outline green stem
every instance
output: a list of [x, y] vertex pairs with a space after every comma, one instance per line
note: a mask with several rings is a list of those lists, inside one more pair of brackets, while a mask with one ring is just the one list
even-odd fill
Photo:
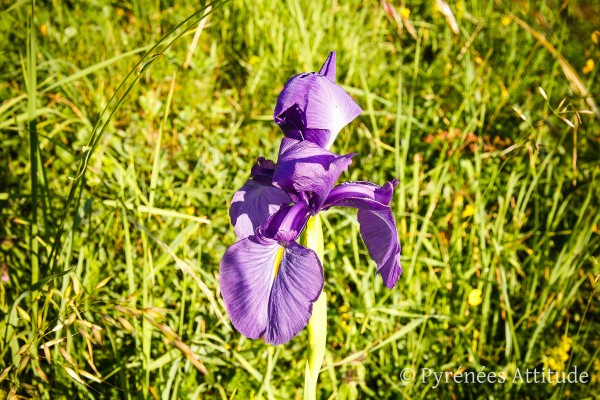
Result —
[[[35, 19], [35, 0], [32, 0], [28, 24], [28, 35], [27, 60], [26, 64], [27, 68], [28, 120], [30, 160], [31, 194], [31, 214], [30, 237], [31, 271], [31, 286], [35, 285], [40, 279], [39, 252], [39, 244], [37, 238], [39, 234], [38, 217], [38, 162], [39, 158], [38, 151], [38, 140], [36, 114], [37, 104], [37, 73]], [[38, 366], [38, 347], [35, 342], [38, 340], [39, 332], [38, 303], [37, 294], [32, 294], [33, 298], [31, 312], [31, 341], [33, 344], [30, 348], [34, 366]]]
[[[308, 324], [308, 354], [305, 372], [305, 377], [304, 400], [315, 400], [318, 377], [324, 358], [326, 346], [327, 322], [327, 309], [326, 294], [324, 290], [318, 299], [313, 305], [313, 312]], [[322, 228], [318, 214], [309, 220], [306, 227], [305, 246], [316, 251], [322, 265], [324, 249]]]

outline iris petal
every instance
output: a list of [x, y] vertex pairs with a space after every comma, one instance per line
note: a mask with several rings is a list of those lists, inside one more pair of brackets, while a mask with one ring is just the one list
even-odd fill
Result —
[[359, 209], [358, 214], [358, 220], [360, 224], [360, 232], [372, 259], [376, 262], [378, 269], [378, 273], [382, 276], [384, 284], [390, 289], [394, 287], [402, 271], [399, 257], [401, 249], [396, 226], [393, 215], [388, 206], [384, 209], [380, 210], [373, 210]]
[[258, 229], [258, 234], [265, 238], [288, 243], [294, 241], [300, 234], [307, 222], [310, 215], [310, 211], [308, 207], [305, 203], [300, 202], [293, 205], [282, 205], [278, 211], [273, 214], [263, 226]]
[[320, 73], [305, 73], [294, 76], [287, 82], [278, 98], [274, 113], [274, 119], [286, 136], [299, 140], [309, 140], [322, 147], [329, 148], [335, 139], [340, 130], [359, 115], [363, 111], [347, 92], [334, 82], [335, 76], [335, 54], [331, 55], [323, 66]]
[[286, 204], [290, 202], [290, 197], [282, 190], [272, 186], [250, 179], [234, 194], [229, 212], [230, 218], [236, 234], [238, 238], [243, 239], [255, 233], [256, 229], [267, 221], [270, 215], [276, 212], [282, 204]]
[[359, 181], [357, 182], [345, 182], [338, 185], [330, 192], [324, 205], [326, 207], [341, 205], [341, 203], [350, 199], [369, 199], [387, 206], [392, 198], [394, 188], [398, 182], [397, 180], [393, 180], [381, 186], [368, 182]]
[[249, 338], [256, 339], [263, 336], [267, 342], [276, 345], [289, 341], [306, 326], [312, 312], [312, 303], [318, 299], [323, 287], [323, 271], [317, 256], [314, 252], [293, 242], [281, 247], [278, 242], [272, 241], [267, 243], [252, 236], [233, 244], [226, 252], [221, 262], [220, 277], [222, 294], [228, 313], [235, 328]]
[[303, 198], [310, 202], [311, 208], [315, 211], [319, 210], [339, 177], [348, 167], [351, 163], [353, 154], [342, 156], [332, 153], [313, 143], [306, 141], [299, 141], [285, 137], [282, 142], [278, 160], [273, 177], [273, 183], [285, 191], [305, 194]]
[[235, 328], [244, 335], [253, 339], [257, 339], [263, 336], [266, 331], [268, 323], [268, 305], [273, 279], [273, 266], [280, 246], [274, 241], [268, 244], [259, 242], [253, 235], [230, 246], [223, 256], [220, 267], [220, 286], [226, 309]]
[[393, 189], [399, 181], [393, 180], [381, 187], [369, 182], [349, 182], [338, 185], [329, 194], [323, 208], [328, 208], [334, 206], [340, 206], [357, 208], [361, 234], [371, 257], [375, 262], [386, 286], [390, 288], [394, 287], [402, 271], [399, 259], [401, 249], [397, 230], [393, 214], [388, 205], [393, 194]]
[[269, 321], [265, 335], [266, 342], [276, 345], [287, 342], [295, 336], [307, 325], [311, 315], [313, 304], [318, 298], [323, 288], [324, 280], [322, 266], [315, 252], [293, 242], [285, 247], [280, 267], [272, 288], [268, 311]]
[[275, 166], [274, 162], [263, 157], [259, 157], [256, 161], [251, 170], [251, 174], [253, 179], [266, 185], [272, 185], [272, 177], [274, 172]]

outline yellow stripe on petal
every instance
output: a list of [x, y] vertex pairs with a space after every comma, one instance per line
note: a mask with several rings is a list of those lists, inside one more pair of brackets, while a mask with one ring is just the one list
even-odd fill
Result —
[[283, 256], [284, 251], [284, 247], [282, 245], [278, 250], [276, 255], [275, 257], [273, 269], [273, 280], [277, 276]]

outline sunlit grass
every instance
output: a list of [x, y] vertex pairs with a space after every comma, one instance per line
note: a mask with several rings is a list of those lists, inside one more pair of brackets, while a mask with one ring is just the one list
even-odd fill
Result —
[[[230, 197], [245, 181], [249, 167], [259, 155], [275, 159], [281, 134], [271, 118], [278, 91], [291, 75], [316, 68], [330, 50], [337, 50], [339, 81], [366, 111], [336, 140], [333, 151], [359, 153], [344, 180], [400, 181], [392, 204], [401, 237], [403, 273], [395, 290], [386, 290], [359, 237], [355, 213], [341, 209], [322, 213], [325, 242], [325, 289], [328, 294], [328, 351], [320, 378], [320, 398], [595, 398], [600, 377], [598, 306], [600, 191], [598, 157], [597, 73], [587, 60], [599, 60], [600, 48], [593, 38], [594, 17], [575, 3], [503, 4], [482, 1], [451, 3], [461, 34], [455, 35], [432, 1], [410, 3], [396, 20], [379, 1], [312, 2], [263, 0], [216, 3], [203, 25], [195, 48], [190, 49], [205, 9], [193, 2], [168, 6], [162, 2], [122, 4], [100, 1], [90, 6], [18, 2], [2, 13], [0, 29], [0, 161], [1, 253], [0, 314], [0, 396], [103, 398], [301, 398], [307, 333], [278, 348], [244, 338], [230, 326], [219, 292], [218, 265], [224, 250], [236, 240], [227, 215]], [[442, 384], [434, 389], [435, 380], [402, 382], [401, 370], [429, 368], [441, 372], [484, 371], [508, 374], [550, 365], [587, 371], [597, 384]], [[408, 22], [414, 26], [416, 39], [408, 32]]]

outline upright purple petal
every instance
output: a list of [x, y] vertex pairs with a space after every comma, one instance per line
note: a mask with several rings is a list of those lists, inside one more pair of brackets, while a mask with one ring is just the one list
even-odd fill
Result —
[[285, 191], [299, 193], [308, 202], [313, 211], [319, 210], [339, 177], [348, 167], [351, 163], [353, 154], [342, 156], [332, 153], [313, 143], [306, 141], [299, 141], [292, 139], [284, 138], [281, 145], [278, 160], [273, 177], [273, 183]]
[[335, 73], [335, 63], [329, 63], [336, 60], [327, 60], [321, 71], [325, 74], [313, 73], [305, 73], [294, 76], [287, 82], [278, 98], [274, 113], [274, 119], [287, 137], [299, 140], [308, 140], [324, 148], [330, 148], [340, 130], [359, 115], [362, 111], [350, 95], [328, 77]]
[[235, 328], [249, 338], [256, 339], [264, 336], [266, 341], [275, 345], [289, 341], [306, 326], [312, 312], [312, 304], [318, 299], [323, 287], [323, 271], [317, 256], [314, 252], [293, 242], [283, 247], [275, 241], [259, 241], [256, 237], [252, 236], [235, 243], [227, 250], [221, 262], [220, 276], [221, 290], [227, 311]]
[[269, 216], [276, 212], [282, 205], [290, 203], [290, 197], [282, 190], [272, 186], [250, 179], [234, 194], [229, 212], [230, 218], [236, 234], [238, 238], [243, 239], [255, 233], [256, 229], [262, 225], [268, 220]]
[[331, 51], [319, 72], [319, 74], [326, 77], [332, 81], [332, 82], [336, 82], [336, 51]]
[[399, 257], [401, 250], [398, 234], [394, 218], [391, 211], [388, 207], [381, 210], [369, 210], [359, 209], [358, 214], [358, 220], [360, 224], [360, 232], [369, 252], [371, 258], [375, 261], [384, 283], [390, 289], [394, 287], [402, 271]]

